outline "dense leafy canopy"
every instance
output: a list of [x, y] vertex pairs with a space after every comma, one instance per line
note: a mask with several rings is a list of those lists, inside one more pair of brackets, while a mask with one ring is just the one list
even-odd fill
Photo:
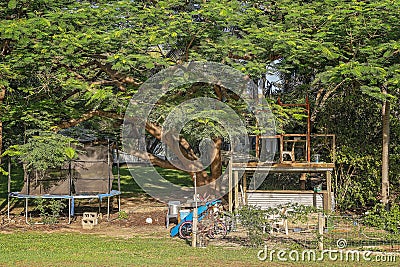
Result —
[[[400, 171], [399, 143], [400, 129], [398, 104], [400, 72], [400, 20], [398, 14], [400, 2], [395, 0], [351, 1], [335, 0], [313, 1], [282, 0], [270, 2], [252, 0], [248, 1], [101, 1], [46, 1], [11, 0], [0, 2], [0, 58], [1, 120], [3, 124], [3, 143], [6, 147], [26, 142], [25, 133], [29, 129], [56, 130], [78, 125], [116, 135], [128, 101], [146, 79], [161, 69], [185, 61], [213, 61], [229, 65], [247, 74], [257, 82], [264, 81], [263, 91], [272, 104], [278, 95], [286, 102], [304, 102], [305, 96], [309, 95], [312, 105], [313, 132], [337, 134], [338, 153], [336, 175], [337, 182], [336, 196], [344, 208], [356, 208], [377, 199], [380, 184], [381, 146], [382, 125], [381, 118], [382, 101], [392, 102], [390, 158], [391, 162], [390, 177], [395, 198], [398, 191]], [[197, 85], [177, 89], [179, 94], [161, 100], [157, 114], [147, 130], [154, 136], [158, 129], [157, 124], [174, 104], [187, 98], [200, 96], [227, 97], [227, 102], [242, 114], [245, 110], [235, 95], [209, 85]], [[295, 114], [301, 114], [301, 110], [292, 111], [273, 104], [273, 108], [281, 131], [291, 131], [303, 126], [287, 122]], [[213, 122], [199, 120], [192, 123], [217, 138], [220, 130]], [[281, 77], [275, 84], [265, 82], [267, 67]], [[186, 137], [195, 143], [195, 137], [188, 129]]]

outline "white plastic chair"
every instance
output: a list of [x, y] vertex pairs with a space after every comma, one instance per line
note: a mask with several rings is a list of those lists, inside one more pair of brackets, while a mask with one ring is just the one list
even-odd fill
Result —
[[179, 217], [180, 201], [169, 201], [168, 204], [168, 209], [166, 217], [166, 228], [168, 228], [169, 227], [170, 219], [173, 218], [177, 220], [177, 222]]
[[[282, 208], [279, 214], [273, 214], [268, 216], [267, 221], [269, 223], [270, 229], [270, 234], [273, 234], [274, 229], [276, 229], [278, 231], [283, 227], [285, 234], [288, 235], [288, 223], [286, 218], [287, 212], [286, 208]], [[265, 227], [264, 226], [263, 231], [265, 234]]]

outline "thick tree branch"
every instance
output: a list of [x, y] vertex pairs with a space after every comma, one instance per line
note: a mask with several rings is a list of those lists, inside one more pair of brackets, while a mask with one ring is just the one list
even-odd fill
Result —
[[314, 111], [312, 112], [310, 120], [313, 122], [314, 122], [319, 111], [325, 104], [326, 102], [333, 93], [343, 84], [345, 80], [343, 80], [332, 89], [331, 90], [327, 90], [322, 98], [321, 100], [321, 98], [323, 91], [323, 89], [320, 89], [317, 94], [316, 102]]
[[[166, 142], [166, 145], [173, 149], [175, 148], [169, 142], [179, 142], [180, 151], [172, 151], [177, 155], [182, 155], [186, 158], [179, 160], [188, 161], [186, 160], [195, 161], [197, 162], [193, 164], [193, 168], [198, 169], [203, 169], [198, 160], [197, 156], [191, 147], [187, 140], [182, 137], [179, 137], [166, 135], [164, 142]], [[146, 131], [154, 137], [160, 141], [162, 137], [162, 131], [161, 127], [153, 123], [146, 121]], [[207, 184], [213, 181], [205, 170], [196, 172], [196, 177], [197, 185], [199, 186]], [[188, 172], [192, 177], [194, 181], [194, 172]], [[190, 169], [190, 166], [185, 166], [186, 169]]]
[[175, 169], [177, 170], [178, 168], [172, 164], [167, 160], [164, 160], [158, 157], [157, 157], [150, 153], [144, 151], [134, 150], [130, 150], [129, 153], [131, 155], [145, 160], [149, 160], [152, 164], [158, 166], [162, 168], [171, 169]]
[[100, 63], [102, 62], [96, 61], [95, 60], [96, 65], [108, 75], [112, 80], [116, 82], [117, 85], [121, 91], [126, 91], [126, 89], [123, 85], [123, 83], [126, 83], [131, 84], [135, 86], [139, 86], [142, 84], [141, 83], [136, 81], [134, 78], [122, 75], [116, 71], [112, 69], [112, 65], [107, 63], [105, 64]]
[[93, 110], [83, 114], [80, 118], [73, 119], [61, 123], [55, 127], [55, 131], [57, 131], [75, 126], [96, 116], [109, 118], [122, 120], [123, 118], [124, 117], [119, 114], [98, 110]]

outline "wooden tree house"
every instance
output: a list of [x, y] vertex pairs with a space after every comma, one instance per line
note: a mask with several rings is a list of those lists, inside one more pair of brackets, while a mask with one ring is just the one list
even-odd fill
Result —
[[[335, 135], [331, 134], [311, 134], [310, 119], [310, 105], [307, 97], [305, 104], [283, 104], [278, 100], [279, 104], [285, 106], [304, 106], [307, 113], [307, 132], [304, 134], [282, 134], [271, 136], [254, 136], [255, 142], [255, 158], [258, 160], [247, 162], [239, 162], [235, 161], [235, 155], [234, 151], [230, 151], [230, 159], [228, 167], [228, 182], [229, 190], [228, 199], [230, 211], [237, 208], [241, 205], [246, 204], [254, 205], [266, 208], [288, 203], [289, 202], [316, 206], [328, 211], [333, 210], [332, 177], [332, 173], [334, 169], [335, 155]], [[296, 190], [263, 190], [258, 188], [269, 173], [272, 174], [291, 174], [299, 176], [299, 188]], [[307, 179], [316, 175], [323, 177], [319, 185], [307, 190], [306, 185]], [[263, 158], [260, 152], [268, 146], [275, 148], [275, 157]]]

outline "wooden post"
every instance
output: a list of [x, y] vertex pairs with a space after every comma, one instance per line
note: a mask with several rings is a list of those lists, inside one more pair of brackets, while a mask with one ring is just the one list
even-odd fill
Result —
[[256, 152], [255, 150], [256, 154], [255, 152], [257, 158], [260, 159], [259, 146], [260, 136], [258, 135], [256, 135], [255, 148]]
[[193, 210], [193, 214], [192, 229], [192, 247], [197, 247], [197, 233], [198, 225], [197, 227], [198, 219], [198, 215], [197, 196], [197, 182], [196, 173], [194, 173], [194, 198], [195, 206]]
[[315, 191], [313, 194], [313, 207], [316, 208], [317, 208], [317, 199], [316, 196], [317, 198], [317, 194]]
[[231, 212], [233, 211], [232, 198], [233, 200], [232, 191], [232, 158], [229, 164], [229, 168], [228, 181], [228, 206], [229, 212]]
[[307, 94], [306, 100], [307, 118], [307, 139], [306, 143], [307, 149], [306, 147], [307, 153], [307, 162], [311, 162], [311, 132], [310, 109], [310, 105], [308, 96]]
[[282, 133], [280, 136], [280, 163], [284, 162], [283, 161], [283, 151], [284, 147], [283, 143], [284, 139]]
[[326, 191], [325, 193], [325, 190], [322, 194], [323, 198], [323, 210], [325, 211], [329, 211], [329, 203], [328, 192]]
[[304, 190], [306, 189], [306, 185], [307, 175], [306, 173], [302, 173], [300, 177], [300, 190]]
[[235, 190], [234, 195], [234, 204], [235, 210], [237, 210], [239, 206], [239, 175], [238, 171], [235, 171], [234, 174], [234, 183], [235, 187], [234, 185]]
[[326, 172], [327, 191], [327, 203], [326, 207], [328, 211], [331, 211], [332, 209], [332, 187], [331, 176], [331, 172], [329, 171]]
[[321, 213], [319, 213], [318, 218], [318, 246], [319, 250], [323, 250], [324, 248], [323, 242], [323, 238], [324, 224], [325, 224], [324, 219], [324, 215]]
[[243, 196], [244, 194], [243, 199], [243, 203], [245, 206], [248, 202], [247, 201], [247, 176], [246, 172], [244, 172], [243, 177]]

